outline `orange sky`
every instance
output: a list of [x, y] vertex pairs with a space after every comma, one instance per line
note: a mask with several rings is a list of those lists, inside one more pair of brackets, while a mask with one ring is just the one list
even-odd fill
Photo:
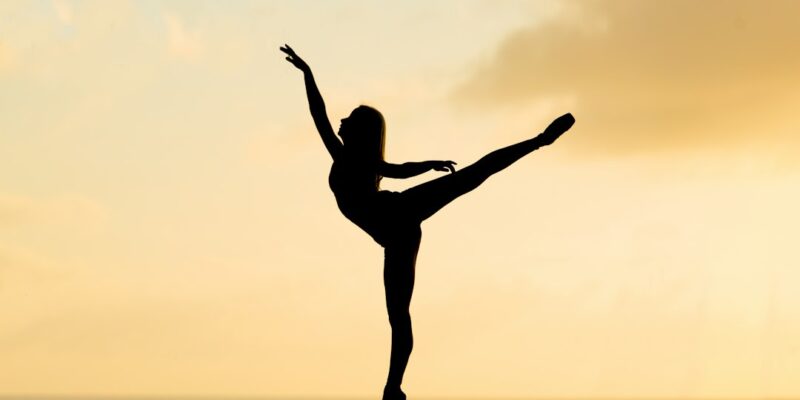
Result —
[[[386, 116], [388, 161], [452, 159], [465, 166], [490, 150], [532, 136], [558, 115], [571, 110], [578, 122], [559, 142], [519, 162], [425, 223], [412, 311], [417, 339], [404, 386], [412, 396], [613, 397], [790, 397], [800, 395], [800, 274], [795, 235], [800, 224], [797, 147], [800, 54], [796, 50], [800, 4], [794, 1], [409, 1], [392, 5], [356, 1], [312, 2], [70, 1], [0, 2], [0, 377], [0, 394], [374, 396], [382, 387], [388, 360], [389, 332], [383, 301], [380, 248], [339, 214], [326, 180], [329, 161], [308, 117], [301, 77], [277, 49], [288, 42], [312, 65], [334, 123], [361, 102], [377, 107]], [[436, 176], [431, 173], [407, 182], [384, 180], [386, 189], [399, 190]]]

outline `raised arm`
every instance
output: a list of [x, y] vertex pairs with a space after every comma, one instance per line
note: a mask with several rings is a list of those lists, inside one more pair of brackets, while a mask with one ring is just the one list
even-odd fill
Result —
[[332, 158], [335, 159], [342, 153], [343, 146], [335, 134], [328, 118], [324, 102], [317, 86], [310, 68], [294, 51], [290, 46], [285, 45], [279, 49], [287, 54], [286, 60], [293, 64], [297, 68], [303, 72], [308, 101], [311, 114], [316, 127], [325, 146]]
[[401, 164], [395, 164], [384, 162], [379, 165], [378, 173], [382, 176], [390, 178], [408, 178], [419, 175], [431, 170], [455, 172], [455, 162], [451, 161], [425, 161], [423, 162], [408, 162]]

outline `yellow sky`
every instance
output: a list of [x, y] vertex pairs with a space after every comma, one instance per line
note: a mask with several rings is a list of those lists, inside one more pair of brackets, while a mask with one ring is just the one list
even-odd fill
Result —
[[[329, 161], [308, 117], [301, 77], [283, 58], [277, 47], [288, 42], [313, 66], [334, 123], [362, 102], [384, 111], [389, 161], [452, 159], [465, 166], [490, 150], [535, 135], [554, 117], [571, 110], [579, 122], [560, 142], [519, 162], [425, 223], [412, 311], [417, 339], [404, 386], [412, 396], [525, 396], [788, 397], [800, 395], [800, 257], [794, 247], [800, 222], [797, 149], [800, 54], [796, 50], [798, 1], [575, 1], [309, 2], [79, 1], [0, 1], [0, 394], [227, 395], [374, 396], [382, 387], [388, 361], [389, 331], [383, 301], [380, 248], [339, 214], [326, 180]], [[432, 173], [407, 182], [386, 180], [383, 187], [397, 191], [436, 176]]]

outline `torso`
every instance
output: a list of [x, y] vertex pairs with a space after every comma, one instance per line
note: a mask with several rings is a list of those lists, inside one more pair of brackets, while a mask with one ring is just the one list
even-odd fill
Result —
[[405, 217], [398, 202], [398, 193], [389, 191], [380, 191], [375, 169], [361, 163], [350, 160], [337, 159], [332, 165], [329, 176], [329, 185], [335, 195], [338, 207], [345, 217], [366, 232], [378, 243], [385, 248], [389, 245], [406, 243], [410, 240], [417, 243], [421, 234], [419, 223]]
[[329, 185], [335, 196], [340, 209], [347, 218], [360, 225], [359, 220], [367, 216], [378, 190], [375, 171], [368, 166], [353, 160], [352, 161], [343, 157], [334, 161], [329, 174]]

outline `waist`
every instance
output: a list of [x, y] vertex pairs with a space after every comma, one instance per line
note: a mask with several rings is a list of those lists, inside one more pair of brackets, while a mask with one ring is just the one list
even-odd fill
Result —
[[362, 191], [334, 191], [335, 198], [340, 209], [343, 213], [352, 215], [370, 213], [389, 205], [397, 192], [379, 190], [366, 190]]

